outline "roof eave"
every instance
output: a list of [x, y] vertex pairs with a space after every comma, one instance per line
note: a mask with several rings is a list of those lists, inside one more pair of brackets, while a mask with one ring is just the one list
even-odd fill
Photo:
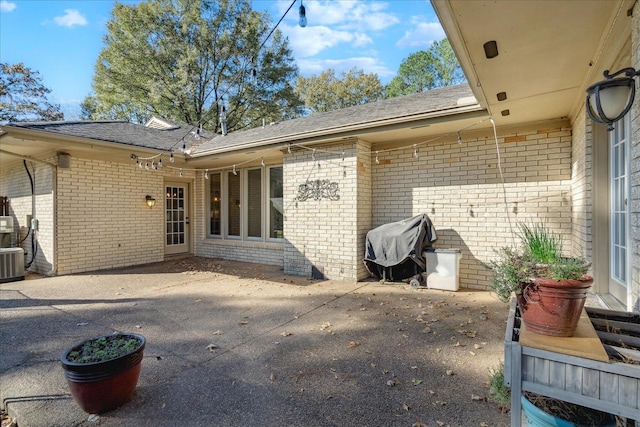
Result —
[[207, 150], [193, 153], [191, 157], [196, 158], [246, 149], [269, 146], [277, 144], [298, 142], [315, 143], [326, 141], [328, 139], [345, 138], [383, 130], [391, 130], [395, 127], [399, 128], [406, 127], [409, 123], [412, 127], [427, 124], [435, 119], [456, 115], [477, 112], [487, 112], [478, 104], [459, 106], [449, 109], [433, 111], [417, 114], [359, 123], [351, 125], [329, 128], [307, 132], [302, 132], [258, 140], [248, 143]]

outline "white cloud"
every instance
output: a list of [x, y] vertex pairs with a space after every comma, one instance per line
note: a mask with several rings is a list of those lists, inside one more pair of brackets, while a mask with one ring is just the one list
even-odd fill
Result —
[[380, 63], [379, 59], [371, 57], [351, 57], [340, 59], [305, 59], [297, 61], [301, 74], [307, 76], [316, 75], [330, 68], [338, 75], [342, 72], [347, 72], [353, 68], [360, 69], [367, 73], [376, 73], [380, 79], [393, 76], [396, 72], [387, 68], [384, 64]]
[[404, 47], [418, 48], [422, 47], [426, 48], [430, 46], [434, 41], [438, 41], [444, 39], [446, 35], [440, 23], [438, 22], [425, 22], [418, 19], [412, 20], [415, 27], [410, 30], [405, 32], [404, 36], [395, 44], [399, 47]]
[[314, 56], [326, 49], [333, 47], [341, 43], [347, 43], [355, 41], [355, 35], [349, 32], [336, 30], [323, 26], [318, 26], [302, 28], [298, 27], [289, 27], [285, 25], [282, 32], [289, 37], [289, 43], [294, 52], [295, 58], [301, 58]]
[[5, 0], [1, 0], [3, 1], [0, 1], [0, 11], [5, 12], [12, 12], [17, 6], [16, 4]]
[[72, 27], [76, 25], [82, 26], [87, 25], [87, 20], [78, 10], [74, 9], [65, 9], [65, 15], [61, 16], [57, 16], [53, 18], [54, 23], [59, 26]]

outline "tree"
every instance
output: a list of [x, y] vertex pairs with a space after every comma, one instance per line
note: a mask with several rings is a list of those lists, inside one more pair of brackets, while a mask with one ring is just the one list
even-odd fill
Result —
[[342, 72], [337, 78], [333, 69], [328, 69], [317, 76], [313, 76], [308, 78], [298, 77], [295, 92], [304, 100], [305, 107], [315, 112], [326, 112], [379, 100], [383, 94], [383, 87], [376, 74], [366, 74], [361, 70], [353, 68], [348, 73]]
[[58, 104], [52, 104], [46, 97], [52, 91], [43, 85], [42, 80], [38, 71], [33, 71], [22, 63], [13, 64], [4, 63], [0, 65], [0, 123], [27, 121], [50, 121], [65, 120]]
[[116, 3], [109, 21], [103, 47], [96, 64], [93, 86], [94, 94], [89, 95], [82, 104], [84, 117], [95, 119], [122, 119], [140, 123], [155, 115], [176, 121], [194, 125], [202, 125], [207, 129], [216, 131], [220, 129], [219, 117], [224, 103], [229, 131], [260, 125], [263, 118], [271, 121], [300, 116], [302, 101], [296, 96], [291, 84], [298, 73], [288, 43], [277, 30], [266, 44], [270, 21], [268, 14], [252, 11], [250, 0], [150, 0], [136, 5]]
[[463, 71], [447, 38], [439, 42], [434, 42], [427, 51], [418, 51], [408, 56], [400, 65], [398, 75], [391, 80], [385, 89], [385, 96], [389, 98], [461, 83], [465, 81]]

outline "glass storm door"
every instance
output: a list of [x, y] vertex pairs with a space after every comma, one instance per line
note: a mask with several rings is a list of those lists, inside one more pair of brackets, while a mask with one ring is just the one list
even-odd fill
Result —
[[626, 305], [627, 297], [627, 290], [630, 278], [630, 226], [629, 219], [630, 219], [628, 202], [629, 196], [629, 178], [630, 114], [614, 124], [615, 129], [609, 133], [610, 153], [610, 267], [609, 292], [621, 302]]
[[165, 198], [165, 254], [175, 254], [188, 252], [190, 247], [189, 238], [188, 184], [168, 184], [164, 187], [166, 191]]

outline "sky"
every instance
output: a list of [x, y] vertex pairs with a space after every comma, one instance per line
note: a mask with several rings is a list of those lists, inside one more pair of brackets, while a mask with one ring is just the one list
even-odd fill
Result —
[[[330, 67], [337, 73], [346, 72], [355, 67], [367, 73], [376, 73], [383, 84], [388, 83], [395, 75], [402, 61], [412, 53], [427, 49], [432, 42], [446, 37], [429, 0], [303, 0], [308, 23], [305, 28], [298, 26], [298, 10], [301, 0], [297, 0], [278, 27], [288, 39], [301, 75], [307, 77], [319, 74]], [[38, 71], [44, 85], [50, 89], [49, 100], [61, 106], [67, 120], [78, 118], [80, 102], [90, 93], [96, 59], [103, 46], [102, 41], [115, 0], [0, 0], [0, 62], [13, 64], [22, 62], [33, 71]], [[275, 26], [293, 0], [253, 0], [253, 10], [269, 12]], [[122, 3], [138, 3], [138, 0], [123, 0]]]

